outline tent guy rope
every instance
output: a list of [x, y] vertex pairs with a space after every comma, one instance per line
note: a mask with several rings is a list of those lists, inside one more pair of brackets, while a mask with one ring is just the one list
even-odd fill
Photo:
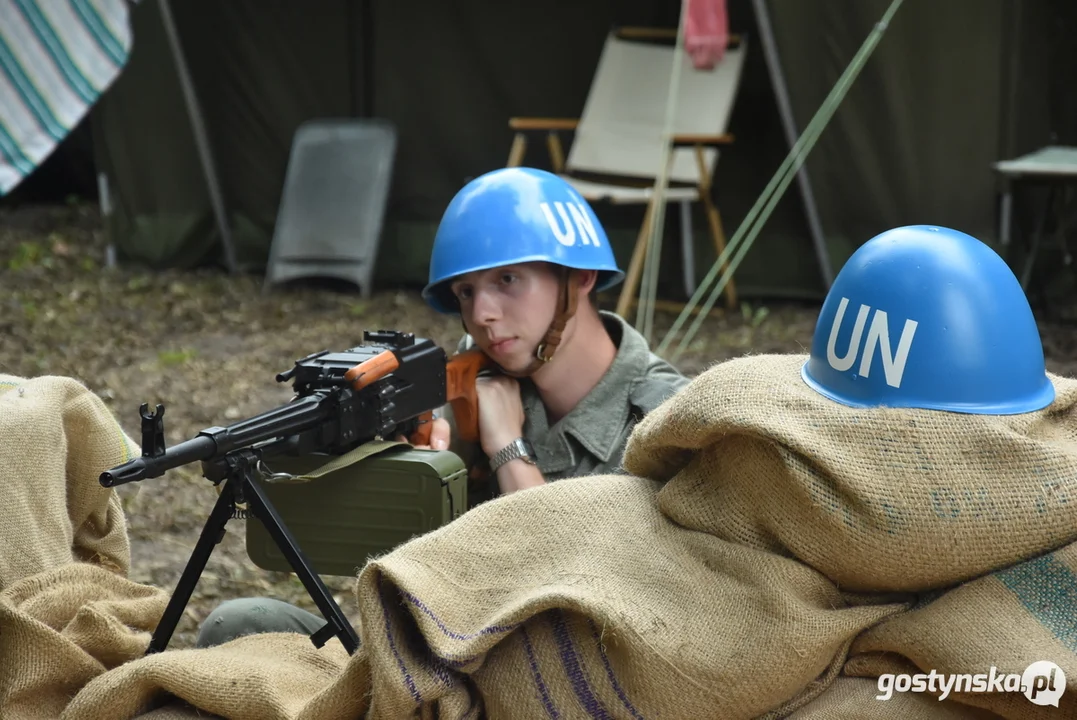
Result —
[[681, 5], [664, 120], [661, 162], [654, 187], [655, 196], [650, 215], [649, 236], [635, 324], [650, 344], [653, 340], [653, 319], [655, 310], [661, 253], [661, 238], [663, 234], [666, 205], [665, 197], [674, 156], [673, 142], [681, 71], [683, 65], [686, 13], [689, 0], [684, 0]]
[[876, 47], [904, 0], [894, 0], [862, 45], [790, 152], [710, 270], [655, 351], [664, 357], [671, 343], [731, 254], [736, 253], [679, 344], [668, 359], [675, 362], [689, 345], [718, 298], [780, 199]]

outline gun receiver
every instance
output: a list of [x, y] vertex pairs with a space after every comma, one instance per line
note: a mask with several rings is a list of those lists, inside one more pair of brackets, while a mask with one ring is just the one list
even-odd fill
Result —
[[163, 406], [159, 404], [153, 414], [144, 403], [139, 409], [142, 420], [142, 456], [101, 474], [100, 481], [105, 488], [161, 476], [168, 470], [197, 461], [210, 462], [240, 448], [257, 449], [261, 455], [322, 453], [339, 454], [378, 437], [403, 435], [415, 444], [428, 445], [434, 410], [450, 402], [461, 440], [472, 443], [478, 439], [478, 419], [475, 383], [478, 373], [490, 365], [489, 358], [475, 349], [450, 358], [429, 339], [416, 340], [412, 334], [393, 331], [366, 331], [364, 344], [335, 354], [325, 350], [297, 360], [293, 368], [277, 375], [277, 382], [293, 381], [295, 396], [289, 403], [231, 425], [204, 429], [197, 436], [166, 450], [163, 432]]

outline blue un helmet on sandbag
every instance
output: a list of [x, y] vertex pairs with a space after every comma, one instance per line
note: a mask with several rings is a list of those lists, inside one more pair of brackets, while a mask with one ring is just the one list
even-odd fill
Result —
[[471, 181], [456, 194], [443, 215], [435, 237], [429, 269], [429, 281], [421, 294], [430, 306], [443, 313], [459, 313], [457, 302], [449, 287], [453, 279], [470, 272], [526, 262], [547, 262], [561, 267], [559, 305], [551, 326], [535, 351], [535, 359], [525, 375], [552, 359], [567, 320], [575, 313], [578, 285], [577, 270], [597, 270], [596, 290], [603, 290], [620, 282], [625, 274], [618, 268], [604, 229], [588, 203], [570, 183], [555, 174], [534, 168], [512, 167], [489, 172]]
[[852, 407], [906, 407], [976, 414], [1018, 414], [1042, 409], [1052, 403], [1056, 393], [1046, 371], [1041, 338], [1027, 298], [1009, 266], [990, 247], [963, 232], [936, 226], [908, 226], [889, 230], [869, 240], [851, 256], [834, 281], [819, 315], [808, 362], [802, 367], [802, 377], [809, 386], [826, 397]]

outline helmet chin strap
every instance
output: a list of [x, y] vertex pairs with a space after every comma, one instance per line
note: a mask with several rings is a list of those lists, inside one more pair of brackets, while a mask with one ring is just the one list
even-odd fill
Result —
[[551, 360], [561, 341], [563, 332], [567, 323], [577, 310], [580, 275], [577, 270], [561, 266], [559, 270], [558, 278], [559, 292], [558, 304], [554, 317], [543, 338], [536, 347], [529, 365], [522, 371], [510, 371], [494, 363], [503, 374], [517, 378], [528, 377]]
[[563, 332], [568, 321], [576, 312], [578, 299], [579, 277], [578, 271], [562, 266], [559, 270], [559, 293], [558, 306], [553, 319], [542, 341], [536, 346], [531, 362], [527, 368], [519, 373], [501, 369], [505, 374], [520, 378], [530, 376], [551, 360], [561, 341]]

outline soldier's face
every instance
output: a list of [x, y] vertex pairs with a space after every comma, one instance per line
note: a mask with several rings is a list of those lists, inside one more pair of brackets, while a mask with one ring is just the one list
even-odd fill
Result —
[[505, 266], [465, 274], [452, 283], [451, 288], [458, 301], [465, 326], [479, 347], [496, 362], [508, 371], [523, 371], [530, 363], [538, 343], [542, 341], [556, 311], [559, 288], [557, 275], [548, 264], [535, 262]]

